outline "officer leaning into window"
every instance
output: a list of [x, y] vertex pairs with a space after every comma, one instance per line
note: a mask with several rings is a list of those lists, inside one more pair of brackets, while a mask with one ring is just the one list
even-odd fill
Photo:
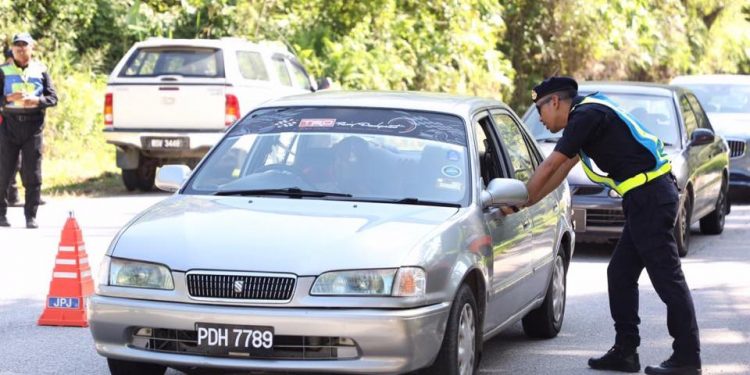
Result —
[[[646, 366], [645, 374], [701, 374], [699, 333], [692, 298], [682, 270], [673, 233], [679, 199], [677, 187], [661, 141], [644, 129], [635, 119], [605, 96], [598, 93], [584, 97], [576, 95], [578, 86], [574, 79], [566, 77], [550, 77], [535, 87], [532, 96], [543, 123], [553, 134], [565, 129], [554, 150], [537, 169], [527, 185], [530, 205], [542, 199], [559, 185], [578, 161], [583, 159], [583, 169], [591, 180], [613, 189], [623, 196], [622, 203], [626, 221], [622, 234], [613, 253], [607, 270], [610, 309], [616, 332], [615, 345], [600, 358], [591, 358], [588, 363], [592, 369], [639, 372], [640, 364], [636, 348], [640, 345], [638, 309], [639, 305], [638, 278], [645, 268], [659, 297], [667, 306], [667, 324], [669, 333], [673, 338], [673, 354], [658, 366]], [[592, 168], [592, 159], [605, 175], [598, 175]]]
[[[21, 176], [25, 191], [25, 200], [24, 211], [27, 228], [37, 228], [36, 215], [40, 201], [41, 185], [42, 134], [45, 117], [45, 108], [57, 105], [58, 100], [54, 87], [44, 65], [31, 59], [34, 41], [28, 33], [15, 34], [12, 41], [13, 62], [0, 65], [0, 86], [3, 90], [2, 105], [3, 125], [0, 129], [0, 187], [7, 187], [16, 170], [16, 165], [20, 152], [22, 157]], [[1, 188], [0, 193], [0, 226], [10, 226], [6, 216], [7, 211], [6, 188]]]

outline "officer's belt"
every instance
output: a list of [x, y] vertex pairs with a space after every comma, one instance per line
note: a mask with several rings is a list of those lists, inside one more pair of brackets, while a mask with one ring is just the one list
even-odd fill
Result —
[[639, 173], [635, 176], [629, 178], [622, 182], [617, 185], [616, 191], [622, 196], [631, 190], [641, 186], [657, 178], [670, 172], [672, 168], [670, 163], [666, 163], [658, 169], [652, 171]]
[[1, 115], [5, 118], [9, 118], [17, 122], [36, 122], [44, 119], [44, 114], [38, 113], [31, 114], [29, 113], [22, 114], [20, 113], [15, 113], [8, 111], [3, 111]]

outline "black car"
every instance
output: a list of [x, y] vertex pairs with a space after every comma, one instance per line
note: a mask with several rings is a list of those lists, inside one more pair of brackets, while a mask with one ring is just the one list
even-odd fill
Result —
[[[579, 86], [579, 94], [585, 95], [597, 92], [603, 93], [635, 117], [644, 127], [664, 141], [666, 151], [671, 157], [673, 168], [680, 190], [680, 208], [675, 229], [675, 235], [680, 256], [687, 255], [691, 224], [699, 220], [701, 232], [705, 234], [719, 234], [723, 231], [725, 216], [730, 210], [728, 195], [729, 169], [729, 149], [726, 141], [715, 133], [704, 110], [693, 93], [687, 89], [669, 85], [629, 82], [588, 82]], [[573, 195], [572, 199], [576, 236], [579, 242], [595, 242], [619, 239], [624, 220], [620, 196], [613, 190], [591, 182], [586, 176], [579, 163], [571, 172], [568, 179]], [[541, 123], [535, 107], [531, 106], [524, 116], [524, 121], [545, 152], [551, 152], [562, 133], [552, 134]]]

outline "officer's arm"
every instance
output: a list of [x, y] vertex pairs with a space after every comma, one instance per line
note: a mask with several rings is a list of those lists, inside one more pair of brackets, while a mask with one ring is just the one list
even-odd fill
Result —
[[39, 101], [40, 107], [43, 108], [55, 106], [57, 105], [58, 99], [54, 85], [52, 82], [48, 73], [44, 71], [43, 76], [43, 91]]
[[566, 177], [571, 169], [579, 160], [578, 156], [570, 158], [557, 151], [553, 151], [538, 167], [527, 184], [529, 199], [526, 205], [529, 206], [534, 204], [542, 199], [558, 186]]

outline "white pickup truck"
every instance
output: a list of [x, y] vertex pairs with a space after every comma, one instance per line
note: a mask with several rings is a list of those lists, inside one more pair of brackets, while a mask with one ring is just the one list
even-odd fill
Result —
[[[104, 134], [107, 142], [116, 146], [117, 165], [122, 171], [123, 183], [129, 191], [137, 189], [147, 191], [153, 188], [156, 168], [167, 163], [182, 163], [193, 167], [218, 140], [231, 124], [261, 103], [278, 97], [315, 91], [317, 87], [295, 56], [279, 43], [253, 43], [237, 38], [226, 38], [213, 40], [152, 38], [135, 44], [119, 62], [109, 77], [104, 106]], [[322, 81], [320, 86], [327, 85], [329, 81]]]

